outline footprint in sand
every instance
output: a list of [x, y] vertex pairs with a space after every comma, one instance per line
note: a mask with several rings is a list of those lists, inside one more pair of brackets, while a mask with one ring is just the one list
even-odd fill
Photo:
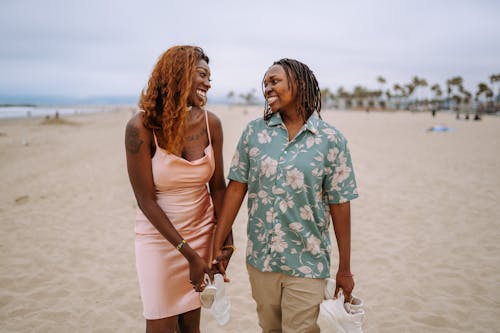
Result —
[[15, 201], [16, 204], [23, 204], [28, 202], [29, 200], [29, 196], [27, 195], [23, 195], [21, 196], [16, 198]]

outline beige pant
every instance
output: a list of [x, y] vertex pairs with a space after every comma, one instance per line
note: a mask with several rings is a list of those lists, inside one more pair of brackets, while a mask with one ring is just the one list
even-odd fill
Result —
[[263, 333], [316, 333], [321, 331], [317, 324], [317, 320], [319, 313], [319, 306], [324, 298], [324, 288], [326, 283], [326, 279], [317, 279], [296, 277], [292, 277], [281, 273], [269, 272], [262, 272], [247, 263], [247, 268], [252, 290], [252, 295], [257, 304], [257, 311], [259, 322]]

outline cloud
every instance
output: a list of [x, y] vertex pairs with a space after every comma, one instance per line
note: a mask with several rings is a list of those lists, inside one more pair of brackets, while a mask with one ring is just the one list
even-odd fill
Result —
[[341, 85], [348, 88], [358, 84], [377, 88], [376, 76], [382, 75], [392, 82], [407, 82], [416, 74], [434, 82], [442, 82], [453, 75], [462, 75], [469, 89], [500, 70], [500, 30], [497, 23], [500, 6], [496, 1], [367, 1], [346, 2], [336, 1], [266, 1], [241, 2], [224, 0], [213, 2], [192, 1], [188, 2], [147, 1], [97, 1], [27, 0], [21, 1], [5, 0], [0, 3], [0, 73], [0, 88], [3, 94], [58, 94], [82, 96], [91, 95], [137, 95], [145, 84], [156, 60], [168, 47], [177, 44], [194, 44], [202, 46], [211, 58], [213, 84], [212, 95], [223, 96], [230, 90], [242, 92], [260, 88], [261, 77], [272, 62], [283, 57], [295, 58], [308, 64], [316, 74], [321, 85], [334, 90]]

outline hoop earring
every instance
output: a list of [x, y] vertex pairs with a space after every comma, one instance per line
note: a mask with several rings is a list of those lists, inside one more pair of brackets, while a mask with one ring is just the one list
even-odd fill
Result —
[[268, 103], [266, 101], [265, 105], [264, 116], [264, 120], [268, 120], [272, 115], [272, 110]]
[[204, 97], [200, 106], [202, 109], [205, 105], [206, 107], [207, 102], [207, 98], [205, 96], [205, 99]]

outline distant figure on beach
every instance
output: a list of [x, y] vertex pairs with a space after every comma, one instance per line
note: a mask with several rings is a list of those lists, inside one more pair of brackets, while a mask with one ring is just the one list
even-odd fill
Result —
[[319, 332], [317, 321], [320, 305], [324, 298], [325, 279], [330, 277], [330, 255], [331, 248], [329, 229], [332, 218], [339, 251], [339, 265], [337, 273], [335, 296], [341, 288], [348, 302], [355, 284], [350, 266], [350, 240], [351, 236], [350, 201], [358, 196], [351, 158], [346, 139], [341, 132], [321, 119], [321, 94], [316, 78], [307, 65], [292, 59], [281, 59], [268, 68], [263, 80], [263, 91], [266, 102], [264, 116], [249, 123], [241, 136], [230, 167], [229, 182], [224, 199], [222, 213], [218, 217], [218, 223], [214, 240], [214, 264], [219, 264], [219, 270], [224, 272], [225, 256], [221, 250], [246, 193], [248, 192], [248, 239], [246, 257], [248, 274], [262, 332]]
[[[131, 118], [126, 127], [125, 140], [128, 174], [139, 207], [136, 214], [135, 241], [136, 264], [143, 305], [143, 313], [146, 320], [146, 332], [199, 332], [200, 314], [200, 301], [199, 296], [205, 285], [203, 278], [205, 273], [211, 274], [210, 263], [211, 242], [216, 221], [215, 216], [219, 215], [226, 186], [223, 171], [222, 143], [223, 139], [221, 123], [216, 115], [206, 110], [207, 92], [211, 89], [209, 59], [201, 48], [193, 46], [174, 46], [161, 55], [152, 72], [146, 89], [142, 93], [139, 104], [141, 111]], [[223, 251], [222, 256], [230, 256], [232, 252], [232, 245]], [[232, 244], [232, 237], [229, 232], [228, 244]]]

